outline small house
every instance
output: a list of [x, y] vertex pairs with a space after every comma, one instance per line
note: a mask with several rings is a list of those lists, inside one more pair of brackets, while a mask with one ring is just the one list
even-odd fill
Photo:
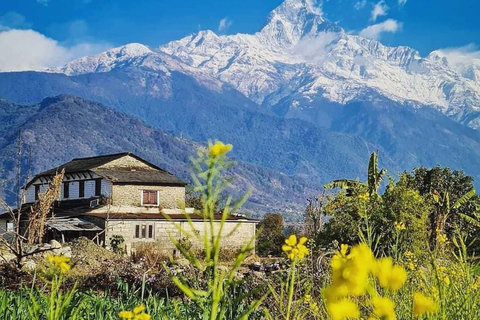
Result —
[[[53, 239], [68, 241], [81, 236], [85, 236], [104, 246], [109, 246], [110, 239], [114, 236], [123, 236], [126, 253], [131, 253], [139, 243], [151, 242], [159, 245], [161, 250], [174, 252], [175, 248], [171, 241], [172, 237], [178, 240], [184, 236], [173, 223], [188, 230], [188, 221], [190, 220], [198, 233], [202, 233], [204, 220], [191, 209], [185, 207], [185, 188], [187, 183], [155, 165], [129, 152], [84, 158], [77, 158], [59, 166], [38, 174], [26, 184], [23, 210], [28, 210], [30, 206], [38, 200], [38, 195], [46, 190], [54, 175], [64, 169], [65, 173], [61, 189], [60, 198], [55, 203], [46, 224], [46, 241]], [[227, 220], [224, 232], [226, 236], [225, 246], [232, 249], [240, 247], [255, 235], [257, 221], [240, 216], [231, 216]], [[0, 234], [13, 228], [8, 213], [0, 215]]]

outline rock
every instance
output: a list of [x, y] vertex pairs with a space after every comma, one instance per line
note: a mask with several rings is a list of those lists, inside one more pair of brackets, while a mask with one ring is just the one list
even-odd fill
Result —
[[33, 260], [26, 260], [23, 265], [22, 267], [22, 271], [28, 271], [26, 272], [33, 271], [36, 269], [37, 265]]
[[55, 240], [51, 240], [49, 243], [51, 247], [52, 248], [57, 249], [62, 248], [62, 246], [59, 242]]
[[67, 258], [71, 258], [72, 256], [72, 251], [71, 247], [67, 246], [65, 247], [64, 247], [60, 249], [58, 249], [59, 253], [57, 254], [62, 255], [63, 255], [67, 257]]

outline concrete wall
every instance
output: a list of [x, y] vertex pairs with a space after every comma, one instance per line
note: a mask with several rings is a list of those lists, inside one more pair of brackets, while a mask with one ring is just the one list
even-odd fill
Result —
[[112, 192], [112, 204], [116, 206], [126, 205], [127, 206], [141, 206], [142, 198], [142, 190], [154, 190], [159, 191], [159, 208], [174, 209], [180, 208], [185, 201], [185, 187], [156, 186], [138, 185], [113, 185]]
[[[131, 254], [132, 250], [136, 244], [148, 242], [159, 244], [159, 250], [171, 253], [175, 250], [175, 245], [170, 241], [170, 236], [178, 240], [188, 236], [179, 231], [172, 222], [167, 221], [137, 220], [116, 220], [107, 222], [106, 229], [106, 234], [107, 244], [109, 244], [109, 239], [114, 235], [122, 235], [125, 240], [125, 246], [128, 254]], [[248, 241], [255, 236], [256, 223], [232, 221], [226, 223], [222, 233], [225, 237], [222, 241], [222, 247], [233, 250], [239, 249]], [[141, 239], [135, 238], [135, 231], [136, 225], [152, 225], [154, 233], [152, 239]], [[193, 222], [193, 226], [194, 230], [191, 230], [187, 222], [174, 222], [183, 229], [191, 233], [196, 232], [202, 237], [204, 233], [204, 222]], [[190, 239], [194, 248], [201, 248], [202, 244], [194, 239]], [[215, 222], [214, 226], [218, 231], [219, 222]], [[236, 229], [230, 236], [226, 236], [235, 229]]]

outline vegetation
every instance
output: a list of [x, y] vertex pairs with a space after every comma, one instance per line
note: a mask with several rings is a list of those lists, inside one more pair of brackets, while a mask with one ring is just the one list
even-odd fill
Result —
[[[145, 273], [140, 287], [131, 287], [119, 281], [117, 293], [79, 290], [75, 278], [69, 279], [75, 268], [64, 256], [47, 256], [44, 267], [40, 267], [36, 273], [43, 285], [26, 286], [14, 291], [0, 290], [0, 318], [5, 319], [124, 319], [137, 320], [160, 319], [318, 319], [338, 320], [357, 319], [379, 320], [412, 319], [434, 320], [473, 319], [480, 311], [480, 267], [470, 242], [477, 231], [477, 198], [471, 190], [471, 179], [460, 172], [437, 168], [430, 169], [420, 168], [411, 173], [403, 172], [398, 181], [390, 178], [383, 193], [380, 183], [385, 174], [375, 166], [376, 155], [371, 156], [371, 163], [367, 183], [335, 181], [336, 185], [348, 187], [311, 204], [315, 217], [332, 216], [317, 235], [316, 244], [306, 237], [292, 234], [286, 239], [280, 236], [281, 218], [273, 213], [262, 222], [263, 231], [258, 237], [259, 245], [272, 239], [283, 257], [277, 271], [260, 277], [240, 271], [253, 247], [252, 238], [229, 264], [222, 264], [220, 259], [223, 236], [221, 231], [212, 227], [216, 201], [231, 181], [224, 175], [232, 164], [226, 156], [232, 147], [218, 142], [198, 152], [197, 158], [193, 159], [195, 191], [201, 195], [198, 213], [204, 217], [205, 233], [199, 236], [192, 227], [179, 228], [188, 239], [172, 240], [189, 263], [182, 272], [172, 261], [163, 262], [162, 267], [179, 290], [176, 294], [159, 295], [151, 290]], [[236, 201], [229, 197], [223, 209], [221, 221], [240, 208], [246, 197]], [[189, 240], [202, 243], [203, 255], [201, 259], [191, 251]], [[275, 249], [263, 247], [267, 255]], [[327, 269], [319, 262], [329, 260]], [[312, 211], [306, 213], [312, 220]]]

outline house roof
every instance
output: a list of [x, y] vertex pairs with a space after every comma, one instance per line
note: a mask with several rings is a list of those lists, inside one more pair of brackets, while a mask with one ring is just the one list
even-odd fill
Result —
[[106, 178], [114, 183], [142, 184], [146, 184], [147, 185], [152, 184], [175, 185], [184, 186], [186, 183], [169, 173], [165, 171], [132, 171], [110, 170], [91, 170], [98, 175]]
[[[101, 176], [111, 180], [115, 183], [132, 183], [161, 184], [185, 186], [187, 183], [177, 178], [172, 174], [165, 170], [153, 164], [130, 152], [121, 153], [81, 158], [76, 158], [66, 163], [54, 168], [47, 170], [36, 175], [33, 179], [29, 181], [25, 187], [27, 187], [33, 183], [37, 178], [47, 176], [52, 176], [64, 169], [66, 174], [71, 173], [76, 173], [80, 172], [91, 171]], [[114, 170], [112, 169], [107, 170], [105, 169], [95, 169], [110, 162], [126, 156], [130, 156], [141, 162], [146, 164], [157, 171], [141, 171], [143, 170], [130, 171], [123, 169]]]

